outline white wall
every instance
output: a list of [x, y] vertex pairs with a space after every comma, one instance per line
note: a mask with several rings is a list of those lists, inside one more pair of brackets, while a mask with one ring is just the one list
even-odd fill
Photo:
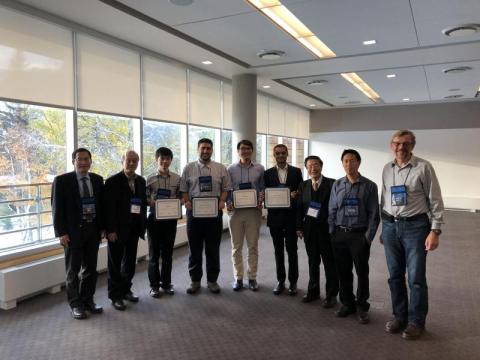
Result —
[[[417, 144], [414, 150], [415, 155], [429, 160], [435, 169], [441, 186], [446, 208], [480, 209], [480, 129], [476, 128], [469, 129], [415, 130]], [[311, 134], [311, 148], [310, 153], [321, 157], [324, 162], [323, 172], [325, 176], [336, 178], [345, 176], [340, 159], [342, 151], [347, 148], [353, 148], [360, 152], [362, 159], [360, 171], [363, 175], [376, 182], [380, 187], [382, 170], [385, 163], [393, 158], [389, 148], [389, 143], [393, 131], [354, 131], [350, 132], [335, 132], [315, 133]]]

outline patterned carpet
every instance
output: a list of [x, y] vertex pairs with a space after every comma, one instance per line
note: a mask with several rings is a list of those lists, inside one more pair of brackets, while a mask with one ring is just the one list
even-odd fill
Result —
[[10, 311], [0, 311], [0, 360], [85, 359], [307, 359], [435, 359], [478, 359], [480, 352], [480, 312], [477, 307], [480, 296], [480, 279], [478, 235], [480, 228], [480, 214], [461, 212], [447, 212], [447, 222], [439, 249], [428, 256], [428, 274], [430, 294], [430, 312], [427, 321], [427, 333], [420, 341], [408, 343], [399, 336], [384, 333], [384, 324], [390, 317], [390, 303], [385, 262], [382, 245], [376, 239], [372, 247], [371, 266], [371, 324], [359, 325], [354, 316], [344, 319], [334, 317], [333, 311], [321, 308], [320, 303], [302, 304], [300, 300], [307, 283], [307, 261], [304, 244], [299, 242], [300, 266], [299, 294], [294, 298], [287, 295], [274, 296], [271, 291], [275, 284], [273, 248], [267, 228], [262, 228], [258, 282], [262, 288], [256, 293], [246, 290], [236, 293], [231, 290], [232, 270], [228, 232], [222, 242], [222, 269], [219, 281], [223, 292], [219, 295], [212, 294], [204, 287], [198, 295], [186, 295], [185, 290], [189, 283], [187, 269], [188, 247], [175, 250], [173, 278], [176, 294], [156, 299], [149, 297], [145, 262], [139, 262], [133, 288], [140, 297], [140, 303], [129, 304], [126, 312], [113, 310], [106, 296], [106, 274], [100, 274], [96, 299], [105, 309], [104, 314], [91, 316], [87, 320], [75, 321], [70, 316], [63, 292], [53, 295], [43, 294], [19, 303], [17, 308]]

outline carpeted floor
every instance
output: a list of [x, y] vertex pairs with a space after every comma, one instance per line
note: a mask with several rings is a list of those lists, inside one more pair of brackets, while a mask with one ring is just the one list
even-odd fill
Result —
[[354, 316], [344, 319], [335, 318], [332, 310], [321, 309], [320, 302], [305, 305], [300, 301], [307, 283], [307, 261], [304, 244], [299, 241], [300, 268], [299, 293], [295, 298], [287, 295], [275, 296], [270, 292], [276, 283], [273, 250], [267, 227], [263, 227], [260, 243], [259, 283], [261, 287], [258, 293], [245, 290], [237, 294], [231, 290], [232, 270], [228, 232], [224, 237], [221, 247], [222, 270], [219, 281], [223, 292], [219, 295], [210, 294], [204, 287], [197, 296], [186, 295], [185, 290], [189, 283], [187, 268], [188, 247], [175, 250], [173, 278], [176, 294], [156, 299], [149, 297], [145, 262], [139, 262], [133, 288], [141, 298], [139, 304], [129, 304], [126, 312], [113, 310], [106, 296], [106, 274], [100, 274], [96, 299], [105, 309], [104, 314], [91, 316], [87, 320], [79, 321], [71, 319], [64, 292], [53, 295], [44, 294], [19, 303], [17, 308], [10, 311], [0, 311], [0, 360], [85, 359], [270, 359], [435, 359], [480, 359], [480, 312], [477, 307], [480, 296], [479, 240], [480, 214], [461, 212], [447, 212], [447, 222], [439, 249], [428, 256], [428, 273], [430, 296], [430, 312], [427, 321], [427, 333], [420, 341], [410, 342], [401, 339], [400, 335], [385, 334], [384, 324], [390, 317], [390, 302], [385, 261], [382, 247], [376, 239], [372, 247], [371, 266], [371, 324], [359, 325]]

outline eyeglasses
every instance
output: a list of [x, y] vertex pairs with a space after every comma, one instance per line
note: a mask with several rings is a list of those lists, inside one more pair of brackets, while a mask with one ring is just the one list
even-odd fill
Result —
[[392, 145], [396, 147], [400, 147], [400, 145], [403, 145], [405, 147], [409, 147], [413, 144], [410, 142], [392, 142]]

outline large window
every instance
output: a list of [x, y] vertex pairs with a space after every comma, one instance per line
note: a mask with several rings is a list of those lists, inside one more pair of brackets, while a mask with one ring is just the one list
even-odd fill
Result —
[[168, 123], [152, 121], [143, 121], [143, 173], [145, 177], [156, 172], [157, 167], [155, 161], [155, 151], [160, 147], [166, 147], [173, 151], [173, 160], [170, 169], [176, 173], [181, 174], [182, 168], [181, 160], [182, 158], [182, 145], [185, 146], [182, 142], [182, 132], [185, 131], [185, 125], [180, 125]]
[[53, 238], [52, 224], [50, 209], [50, 183], [56, 175], [66, 171], [67, 158], [66, 141], [66, 124], [67, 118], [71, 119], [72, 111], [14, 103], [0, 102], [0, 250]]
[[79, 147], [84, 147], [91, 151], [93, 162], [91, 171], [106, 177], [113, 175], [121, 170], [121, 158], [124, 152], [129, 149], [134, 149], [134, 132], [133, 128], [134, 122], [140, 120], [121, 117], [88, 113], [79, 113], [78, 118], [78, 141]]
[[[232, 132], [228, 130], [222, 130], [221, 133], [221, 163], [226, 166], [228, 167], [232, 162]], [[236, 144], [235, 147], [236, 149]]]
[[198, 140], [204, 138], [208, 138], [212, 141], [214, 145], [212, 157], [212, 160], [216, 158], [216, 152], [221, 150], [216, 148], [215, 143], [216, 143], [215, 138], [215, 129], [211, 128], [207, 128], [189, 125], [188, 130], [188, 161], [191, 162], [197, 160], [198, 158], [197, 150], [198, 146]]

